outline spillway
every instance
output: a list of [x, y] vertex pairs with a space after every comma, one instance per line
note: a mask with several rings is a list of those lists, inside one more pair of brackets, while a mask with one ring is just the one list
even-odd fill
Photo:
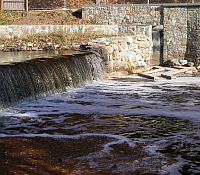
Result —
[[78, 87], [86, 84], [94, 80], [99, 80], [105, 71], [105, 65], [101, 57], [93, 53], [83, 53], [85, 54], [65, 55], [59, 55], [47, 58], [38, 58], [24, 61], [20, 62], [16, 62], [5, 64], [0, 64], [0, 79], [1, 83], [0, 90], [0, 103], [3, 104], [16, 101], [22, 99], [29, 97], [36, 98], [42, 95], [46, 96], [57, 92], [61, 92], [65, 90], [69, 87]]

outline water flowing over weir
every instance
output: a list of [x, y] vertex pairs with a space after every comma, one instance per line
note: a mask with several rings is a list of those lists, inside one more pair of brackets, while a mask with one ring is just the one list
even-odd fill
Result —
[[83, 53], [85, 54], [67, 55], [61, 55], [53, 57], [47, 58], [39, 58], [31, 60], [3, 65], [0, 65], [0, 78], [1, 82], [0, 91], [0, 103], [3, 104], [16, 101], [27, 97], [31, 97], [36, 98], [41, 95], [49, 95], [58, 92], [64, 91], [68, 87], [78, 87], [94, 80], [100, 79], [103, 75], [105, 71], [105, 65], [102, 58], [93, 53]]

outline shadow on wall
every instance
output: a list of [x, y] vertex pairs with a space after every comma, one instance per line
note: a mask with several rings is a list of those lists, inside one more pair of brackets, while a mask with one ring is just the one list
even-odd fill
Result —
[[194, 62], [196, 66], [200, 65], [200, 51], [199, 47], [200, 41], [200, 22], [198, 18], [200, 18], [200, 11], [199, 7], [194, 8], [193, 6], [192, 8], [188, 8], [187, 13], [187, 43], [185, 57], [188, 61]]
[[[163, 54], [164, 50], [164, 34], [163, 29], [160, 33], [160, 64], [161, 66], [164, 62], [164, 58]], [[164, 9], [162, 6], [160, 9], [160, 25], [164, 26]]]
[[152, 32], [153, 48], [153, 53], [151, 63], [151, 65], [163, 65], [164, 60], [163, 56], [164, 40], [163, 35], [163, 31], [164, 21], [163, 23], [164, 17], [164, 11], [162, 6], [160, 9], [160, 24], [158, 26], [154, 26]]

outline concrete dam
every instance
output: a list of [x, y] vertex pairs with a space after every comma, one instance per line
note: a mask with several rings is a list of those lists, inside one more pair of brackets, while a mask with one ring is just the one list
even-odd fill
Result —
[[35, 99], [42, 95], [48, 95], [53, 94], [57, 92], [61, 92], [65, 90], [69, 87], [74, 88], [82, 86], [88, 83], [101, 78], [105, 73], [106, 68], [102, 58], [92, 53], [83, 53], [85, 54], [65, 55], [61, 55], [55, 56], [48, 58], [37, 58], [20, 62], [16, 62], [8, 63], [4, 65], [0, 65], [0, 78], [2, 83], [0, 89], [0, 100], [1, 104], [12, 102], [29, 97]]

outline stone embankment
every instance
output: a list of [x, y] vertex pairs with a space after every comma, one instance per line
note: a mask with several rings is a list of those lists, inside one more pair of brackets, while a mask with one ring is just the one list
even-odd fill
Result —
[[83, 13], [82, 15], [84, 20], [94, 21], [98, 24], [102, 24], [119, 25], [119, 32], [130, 32], [132, 25], [143, 25], [162, 26], [164, 31], [160, 30], [161, 36], [160, 34], [161, 47], [163, 47], [163, 51], [161, 59], [163, 60], [163, 62], [176, 59], [177, 61], [185, 59], [191, 62], [195, 62], [195, 65], [200, 65], [200, 49], [199, 45], [200, 41], [200, 3], [194, 4], [160, 4], [146, 5], [126, 4], [104, 5], [88, 5], [83, 7]]
[[[151, 36], [152, 26], [131, 26], [132, 32], [129, 36], [122, 35], [118, 36], [118, 26], [116, 25], [111, 26], [103, 25], [96, 26], [95, 24], [90, 26], [0, 26], [0, 35], [2, 43], [0, 46], [0, 51], [25, 51], [29, 50], [33, 51], [44, 50], [54, 50], [74, 48], [84, 48], [82, 46], [88, 46], [83, 49], [95, 52], [99, 54], [103, 57], [108, 67], [108, 71], [109, 73], [113, 72], [124, 71], [132, 73], [141, 70], [146, 69], [150, 66], [150, 62], [152, 55], [152, 34]], [[87, 36], [89, 37], [85, 40], [81, 37], [85, 37]], [[92, 34], [94, 36], [92, 39]]]
[[94, 51], [98, 53], [102, 56], [106, 63], [108, 69], [107, 71], [108, 73], [124, 71], [131, 73], [136, 73], [140, 71], [148, 69], [150, 65], [150, 63], [152, 52], [152, 39], [144, 35], [135, 35], [133, 36], [120, 37], [104, 38], [100, 38], [92, 41], [87, 44], [86, 49], [88, 48], [92, 51]]
[[36, 25], [32, 26], [26, 25], [2, 25], [0, 28], [0, 51], [24, 51], [28, 50], [35, 51], [65, 49], [69, 49], [79, 47], [81, 40], [87, 40], [95, 38], [102, 36], [114, 36], [118, 35], [118, 25], [46, 25], [40, 26]]

